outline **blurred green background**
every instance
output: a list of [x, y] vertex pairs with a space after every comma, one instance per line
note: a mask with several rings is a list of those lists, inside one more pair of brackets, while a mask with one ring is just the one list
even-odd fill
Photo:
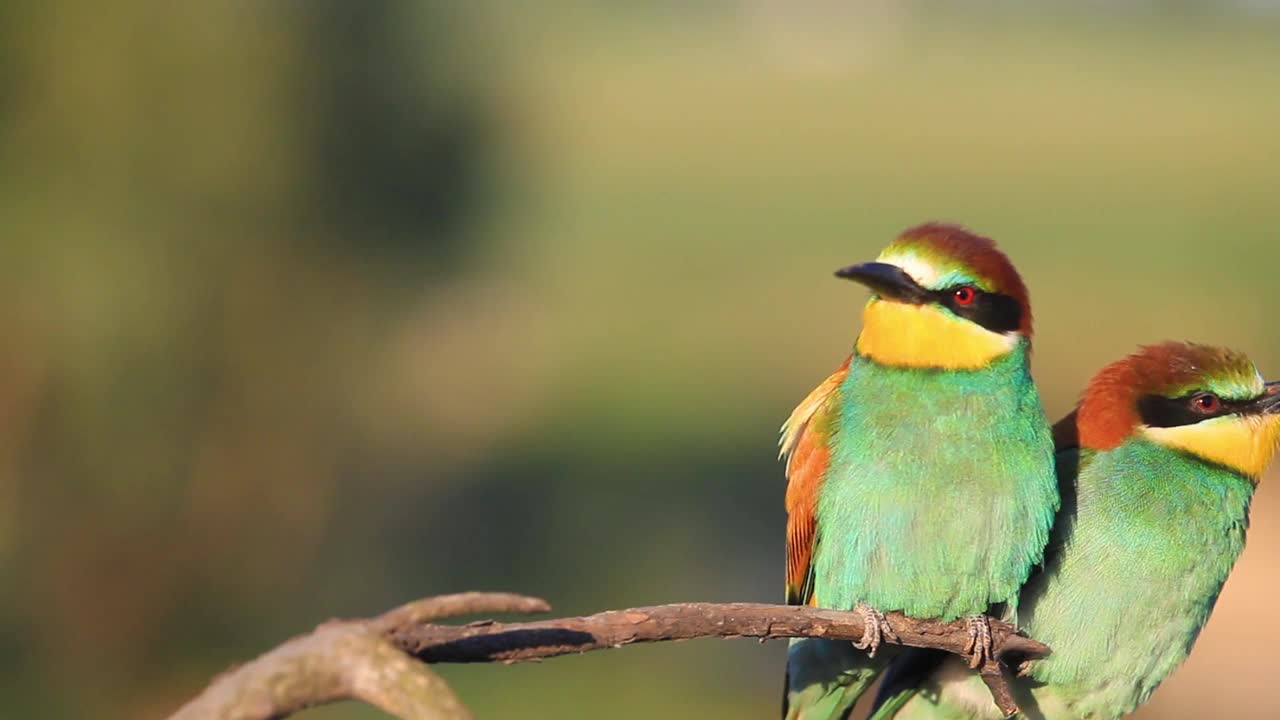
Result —
[[[849, 350], [865, 293], [830, 276], [835, 267], [870, 258], [899, 230], [930, 218], [962, 222], [1001, 241], [1032, 286], [1039, 328], [1035, 366], [1051, 415], [1063, 414], [1092, 370], [1143, 342], [1182, 337], [1241, 347], [1272, 377], [1280, 377], [1280, 338], [1274, 318], [1280, 257], [1280, 8], [1269, 2], [914, 3], [727, 0], [716, 2], [237, 2], [182, 5], [129, 1], [104, 9], [20, 0], [0, 6], [0, 571], [0, 692], [7, 717], [162, 718], [221, 670], [329, 617], [372, 614], [419, 595], [496, 588], [545, 595], [562, 614], [690, 599], [777, 601], [781, 596], [784, 479], [774, 451], [778, 424]], [[784, 644], [706, 641], [629, 649], [524, 666], [442, 668], [480, 718], [774, 718], [780, 694]], [[1248, 548], [1191, 660], [1139, 715], [1147, 719], [1276, 716], [1273, 596], [1280, 588], [1280, 497], [1263, 483]], [[307, 713], [312, 718], [374, 718], [375, 712], [349, 704]]]

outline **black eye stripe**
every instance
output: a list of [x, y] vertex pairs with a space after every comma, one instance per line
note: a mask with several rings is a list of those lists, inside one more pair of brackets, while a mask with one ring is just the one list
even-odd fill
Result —
[[1194, 405], [1195, 399], [1204, 393], [1197, 392], [1176, 398], [1170, 398], [1157, 395], [1150, 395], [1140, 398], [1138, 402], [1138, 410], [1144, 424], [1150, 427], [1176, 427], [1190, 425], [1212, 418], [1253, 411], [1257, 401], [1231, 401], [1219, 398], [1218, 408], [1211, 412], [1196, 409]]
[[986, 292], [974, 287], [976, 294], [971, 303], [962, 305], [956, 301], [956, 291], [962, 287], [973, 287], [969, 285], [956, 286], [929, 293], [935, 302], [948, 308], [956, 315], [969, 320], [993, 332], [1003, 333], [1018, 330], [1021, 326], [1022, 311], [1018, 301], [1008, 295]]

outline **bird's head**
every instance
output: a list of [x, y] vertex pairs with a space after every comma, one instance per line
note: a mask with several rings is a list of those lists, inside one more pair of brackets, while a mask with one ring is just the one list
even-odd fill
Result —
[[1136, 353], [1105, 367], [1089, 382], [1077, 411], [1076, 425], [1081, 446], [1098, 450], [1114, 448], [1132, 436], [1140, 435], [1153, 442], [1240, 473], [1256, 482], [1280, 448], [1280, 382], [1265, 383], [1253, 363], [1242, 353], [1223, 348], [1182, 342], [1168, 342], [1142, 348]]
[[1026, 287], [1010, 261], [991, 241], [955, 225], [928, 223], [908, 230], [891, 243], [875, 261], [842, 268], [835, 275], [867, 285], [874, 292], [864, 311], [864, 325], [857, 342], [857, 352], [883, 365], [956, 370], [982, 368], [1013, 350], [1028, 345], [1032, 332], [1032, 318]]

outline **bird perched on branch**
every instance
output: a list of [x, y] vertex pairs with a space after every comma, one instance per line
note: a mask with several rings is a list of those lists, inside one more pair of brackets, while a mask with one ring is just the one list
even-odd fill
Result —
[[[1053, 655], [1025, 666], [1013, 689], [1023, 717], [1048, 720], [1114, 720], [1136, 709], [1188, 655], [1243, 547], [1251, 498], [1258, 481], [1280, 446], [1280, 383], [1265, 383], [1246, 355], [1222, 348], [1173, 342], [1148, 347], [1103, 369], [1089, 383], [1076, 410], [1054, 427], [1064, 502], [1047, 554], [1045, 569], [1030, 580], [1019, 603], [1023, 630], [1053, 648]], [[999, 718], [984, 687], [963, 665], [932, 654], [914, 651], [899, 660], [881, 692], [874, 719], [943, 720]]]
[[887, 653], [875, 654], [886, 628], [883, 613], [896, 610], [917, 618], [969, 619], [975, 665], [990, 649], [989, 611], [1011, 611], [1023, 583], [1041, 558], [1059, 502], [1050, 429], [1029, 370], [1032, 319], [1026, 287], [1007, 257], [989, 240], [952, 225], [927, 224], [906, 231], [872, 262], [846, 267], [835, 274], [867, 285], [872, 292], [851, 357], [798, 406], [784, 425], [781, 446], [787, 461], [787, 602], [862, 612], [868, 632], [858, 644], [803, 638], [790, 645], [783, 715], [794, 720], [841, 719], [887, 664]]

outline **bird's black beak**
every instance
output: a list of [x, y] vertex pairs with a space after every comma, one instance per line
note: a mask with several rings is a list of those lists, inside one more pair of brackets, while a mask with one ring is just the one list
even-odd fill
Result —
[[910, 303], [921, 303], [929, 299], [929, 293], [923, 288], [901, 268], [895, 265], [877, 262], [870, 262], [848, 266], [836, 271], [835, 276], [856, 281], [866, 286], [883, 298]]
[[1266, 383], [1264, 394], [1257, 401], [1259, 409], [1265, 413], [1276, 414], [1280, 414], [1280, 381]]

